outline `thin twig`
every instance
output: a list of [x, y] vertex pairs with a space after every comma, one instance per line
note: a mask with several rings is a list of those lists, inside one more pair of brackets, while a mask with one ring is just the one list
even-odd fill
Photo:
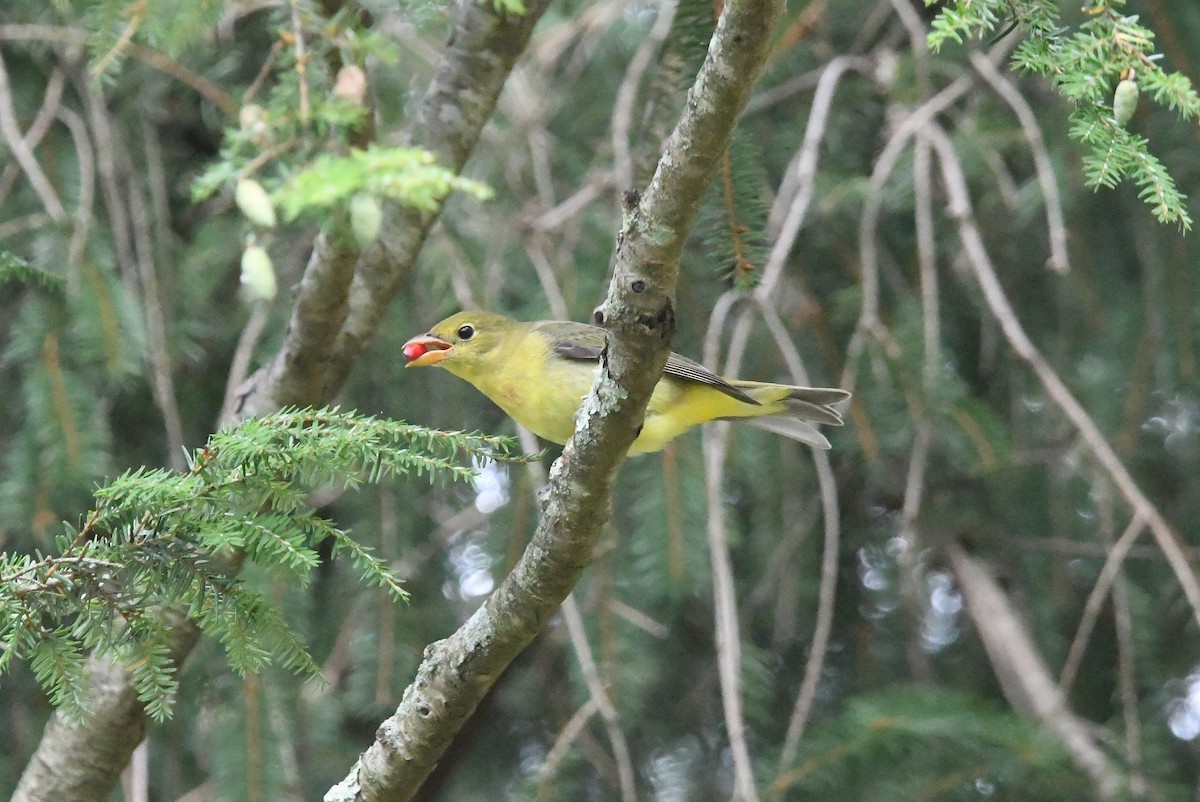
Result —
[[1104, 601], [1113, 587], [1129, 550], [1145, 528], [1146, 522], [1140, 517], [1135, 515], [1122, 534], [1109, 549], [1106, 559], [1085, 603], [1076, 631], [1059, 676], [1059, 684], [1065, 695], [1070, 693], [1088, 643], [1103, 607]]
[[[631, 0], [611, 0], [587, 4], [570, 18], [559, 24], [544, 27], [530, 47], [529, 56], [546, 72], [560, 61], [576, 54], [581, 50], [591, 52], [595, 50], [600, 40], [623, 15], [631, 4]], [[580, 44], [586, 38], [587, 44]]]
[[[611, 743], [617, 768], [622, 797], [625, 802], [636, 800], [633, 769], [628, 744], [620, 727], [619, 717], [601, 678], [587, 638], [578, 604], [572, 594], [566, 597], [559, 611], [567, 625], [569, 637], [592, 703], [601, 716]], [[518, 427], [518, 436], [523, 450], [530, 455], [539, 453], [540, 449], [536, 437], [524, 427]], [[536, 486], [543, 486], [546, 481], [545, 471], [540, 463], [532, 461], [527, 464], [527, 469]]]
[[[859, 226], [860, 268], [862, 272], [862, 305], [858, 322], [847, 347], [841, 386], [852, 392], [856, 383], [858, 361], [869, 337], [877, 336], [879, 332], [879, 262], [876, 235], [884, 198], [883, 187], [898, 164], [908, 143], [920, 129], [932, 122], [936, 116], [967, 95], [973, 85], [972, 78], [964, 76], [956, 79], [915, 109], [897, 125], [875, 162]], [[987, 58], [998, 63], [1015, 44], [1013, 37], [1008, 37], [988, 51]]]
[[1037, 177], [1045, 203], [1045, 209], [1051, 255], [1046, 265], [1059, 274], [1066, 274], [1070, 270], [1067, 243], [1067, 234], [1057, 180], [1036, 115], [1024, 97], [999, 70], [994, 63], [981, 53], [973, 52], [970, 56], [971, 63], [981, 76], [1012, 109], [1018, 120], [1032, 156]]
[[153, 213], [155, 236], [160, 257], [170, 259], [172, 238], [171, 231], [171, 212], [164, 160], [158, 128], [143, 114], [140, 118], [146, 164], [146, 175]]
[[613, 184], [611, 177], [603, 175], [595, 175], [586, 180], [582, 186], [559, 204], [537, 215], [527, 224], [535, 231], [550, 232], [560, 227], [580, 214], [607, 191]]
[[79, 88], [85, 97], [88, 120], [96, 150], [96, 165], [104, 200], [103, 205], [107, 212], [119, 269], [123, 280], [128, 290], [134, 294], [138, 285], [136, 264], [131, 240], [127, 205], [119, 183], [110, 118], [99, 87], [90, 81], [84, 81]]
[[96, 164], [86, 122], [71, 108], [64, 106], [58, 109], [57, 117], [67, 129], [74, 143], [76, 160], [78, 162], [79, 190], [74, 215], [74, 225], [68, 245], [68, 264], [76, 270], [81, 264], [88, 237], [92, 224], [96, 182]]
[[[1123, 570], [1118, 573], [1112, 588], [1114, 631], [1116, 635], [1118, 688], [1124, 726], [1125, 757], [1130, 777], [1129, 782], [1132, 795], [1139, 798], [1146, 796], [1147, 788], [1143, 768], [1144, 763], [1136, 675], [1136, 647], [1133, 637], [1133, 617], [1126, 577]], [[1111, 483], [1102, 477], [1092, 484], [1096, 493], [1100, 534], [1105, 546], [1111, 546], [1115, 530], [1115, 506]]]
[[7, 220], [0, 224], [0, 240], [17, 236], [26, 232], [35, 230], [53, 222], [48, 214], [40, 211]]
[[66, 212], [51, 182], [42, 169], [18, 124], [8, 74], [2, 55], [0, 55], [0, 133], [17, 163], [25, 174], [31, 186], [39, 198], [47, 214], [57, 223], [63, 222], [67, 217]]
[[[827, 450], [810, 449], [820, 493], [824, 537], [822, 547], [821, 575], [818, 591], [818, 602], [812, 638], [803, 678], [790, 717], [779, 764], [782, 770], [794, 760], [817, 694], [832, 633], [838, 574], [838, 557], [840, 553], [840, 507], [836, 482]], [[801, 385], [809, 384], [808, 373], [786, 330], [782, 320], [773, 305], [760, 298], [759, 310], [785, 361], [794, 382]]]
[[601, 678], [589, 645], [581, 614], [573, 594], [567, 596], [562, 605], [561, 612], [586, 685], [604, 724], [612, 747], [617, 767], [622, 802], [637, 802], [633, 767], [627, 742], [621, 729], [618, 715]]
[[250, 103], [267, 79], [277, 59], [285, 47], [284, 43], [277, 39], [272, 45], [252, 82], [243, 93], [242, 104]]
[[[61, 65], [56, 65], [52, 71], [42, 94], [42, 102], [32, 122], [26, 130], [23, 136], [24, 143], [31, 152], [37, 147], [48, 132], [60, 108], [67, 74]], [[18, 163], [8, 163], [0, 174], [0, 208], [6, 199], [21, 173]]]
[[438, 245], [450, 251], [450, 258], [445, 261], [454, 298], [460, 309], [473, 309], [486, 308], [487, 304], [480, 305], [472, 288], [469, 271], [471, 260], [460, 244], [458, 231], [452, 223], [448, 221], [434, 232]]
[[608, 596], [604, 603], [606, 608], [612, 613], [642, 631], [660, 640], [668, 638], [672, 632], [669, 627], [641, 611], [613, 596]]
[[794, 96], [813, 89], [818, 84], [828, 66], [815, 69], [796, 75], [777, 85], [763, 91], [755, 95], [748, 104], [743, 116], [747, 117], [767, 110], [777, 105], [791, 100]]
[[526, 251], [554, 317], [559, 320], [569, 320], [570, 312], [566, 301], [559, 284], [553, 268], [545, 252], [547, 243], [543, 235], [531, 231], [523, 238]]
[[143, 192], [132, 165], [130, 156], [123, 148], [116, 152], [127, 178], [127, 191], [141, 291], [141, 296], [147, 332], [147, 354], [151, 375], [151, 385], [155, 400], [163, 416], [168, 448], [167, 461], [175, 471], [185, 472], [187, 468], [184, 456], [184, 438], [169, 350], [167, 317], [159, 284], [151, 226]]
[[559, 766], [569, 749], [582, 732], [588, 721], [599, 709], [595, 697], [590, 698], [574, 713], [564, 726], [544, 760], [541, 769], [535, 798], [540, 801], [553, 799], [551, 788]]
[[923, 99], [928, 97], [930, 92], [929, 69], [930, 54], [926, 38], [927, 32], [925, 23], [916, 9], [908, 0], [890, 0], [893, 10], [899, 18], [909, 37], [910, 51], [915, 61], [919, 96]]
[[1128, 583], [1125, 576], [1121, 573], [1113, 587], [1113, 600], [1114, 622], [1118, 653], [1117, 670], [1124, 728], [1125, 756], [1130, 775], [1130, 791], [1136, 798], [1146, 797], [1149, 791], [1143, 769], [1145, 761], [1143, 754], [1141, 721], [1139, 712], [1136, 673], [1136, 648], [1133, 635], [1133, 621]]
[[741, 693], [741, 651], [732, 563], [729, 551], [724, 512], [724, 465], [728, 449], [730, 425], [727, 421], [708, 425], [703, 432], [706, 473], [707, 529], [713, 580], [715, 637], [721, 693], [726, 729], [734, 764], [734, 798], [740, 802], [750, 802], [758, 799], [747, 741]]
[[[816, 522], [816, 517], [819, 510], [818, 499], [804, 499], [802, 508], [799, 494], [788, 493], [781, 496], [781, 504], [786, 504], [789, 512], [784, 518], [790, 525], [788, 534], [777, 542], [766, 562], [766, 567], [756, 584], [743, 598], [741, 620], [747, 621], [752, 610], [765, 604], [776, 593], [776, 589], [787, 573], [792, 572], [796, 563], [796, 552], [806, 539]], [[775, 629], [779, 629], [777, 621]], [[777, 642], [778, 638], [772, 637]]]
[[615, 187], [621, 192], [634, 189], [634, 166], [632, 152], [631, 133], [638, 91], [645, 73], [671, 29], [677, 4], [671, 0], [661, 0], [658, 6], [656, 19], [649, 33], [642, 41], [628, 65], [616, 96], [612, 118], [611, 135], [613, 151], [613, 170]]
[[222, 408], [218, 421], [225, 422], [233, 420], [234, 412], [239, 405], [239, 390], [246, 379], [253, 354], [269, 316], [270, 304], [266, 301], [260, 300], [253, 304], [250, 316], [239, 337], [229, 369]]
[[[922, 306], [924, 349], [922, 399], [934, 397], [941, 359], [939, 293], [936, 269], [936, 256], [932, 204], [932, 167], [929, 144], [919, 135], [913, 150], [914, 217]], [[925, 475], [933, 440], [933, 425], [923, 401], [917, 405], [916, 422], [900, 517], [906, 546], [897, 555], [902, 597], [912, 624], [919, 632], [926, 613], [927, 604], [917, 559], [924, 546], [917, 524], [925, 489]], [[919, 681], [932, 680], [932, 668], [917, 634], [905, 638], [906, 652], [911, 670]]]
[[[988, 535], [996, 537], [998, 542], [1008, 548], [1016, 550], [1030, 550], [1074, 557], [1097, 558], [1107, 558], [1110, 548], [1104, 544], [1079, 541], [1067, 538], [1039, 537], [1012, 535], [1001, 532]], [[1134, 545], [1129, 548], [1126, 559], [1148, 560], [1158, 562], [1165, 561], [1161, 551], [1153, 544]], [[1190, 547], [1186, 549], [1189, 559], [1200, 561], [1200, 548]]]
[[1116, 798], [1127, 784], [1126, 779], [1096, 742], [1087, 723], [1068, 707], [1065, 695], [1054, 682], [1024, 623], [1018, 616], [1009, 599], [983, 562], [971, 556], [959, 545], [950, 542], [945, 549], [967, 608], [1005, 695], [1018, 713], [1035, 718], [1055, 735], [1076, 764], [1092, 779], [1100, 799]]
[[[791, 193], [791, 200], [763, 272], [763, 280], [754, 293], [759, 309], [796, 383], [809, 384], [807, 372], [774, 305], [785, 262], [796, 240], [812, 198], [817, 167], [818, 149], [826, 131], [834, 93], [843, 75], [850, 70], [868, 71], [871, 66], [869, 60], [857, 57], [842, 57], [831, 62], [822, 72], [801, 146], [787, 173], [788, 178], [795, 176], [796, 188], [790, 193], [782, 187], [771, 217], [778, 220], [781, 201]], [[823, 450], [812, 453], [821, 498], [824, 538], [818, 608], [805, 672], [790, 717], [780, 761], [781, 771], [793, 761], [815, 700], [832, 631], [840, 535], [837, 489], [828, 455]]]
[[856, 383], [858, 362], [868, 337], [876, 335], [879, 324], [879, 265], [877, 231], [884, 198], [883, 188], [898, 164], [908, 143], [921, 127], [967, 94], [973, 84], [969, 78], [959, 77], [915, 110], [897, 126], [876, 160], [869, 183], [866, 201], [860, 218], [859, 233], [860, 268], [862, 272], [862, 305], [858, 322], [848, 345], [841, 383], [842, 387], [852, 392]]
[[[861, 57], [842, 56], [833, 60], [822, 71], [816, 90], [801, 146], [789, 165], [777, 200], [769, 215], [768, 230], [779, 229], [763, 270], [759, 293], [762, 298], [773, 294], [778, 286], [787, 257], [793, 248], [812, 200], [817, 170], [819, 147], [826, 133], [834, 95], [843, 76], [850, 71], [867, 72], [871, 67], [870, 61]], [[782, 200], [786, 197], [792, 198], [785, 215], [781, 214]], [[795, 181], [795, 189], [788, 185]]]
[[0, 41], [35, 41], [55, 43], [79, 47], [85, 45], [88, 39], [88, 34], [84, 29], [59, 26], [36, 24], [7, 24], [0, 26]]
[[[925, 486], [925, 474], [932, 445], [933, 425], [923, 403], [918, 403], [916, 415], [916, 426], [906, 479], [901, 512], [901, 523], [905, 545], [897, 557], [902, 599], [916, 633], [905, 638], [905, 651], [914, 679], [928, 682], [932, 677], [932, 669], [921, 643], [921, 628], [926, 612], [926, 600], [917, 557], [924, 546], [917, 525]], [[929, 398], [935, 390], [934, 384], [940, 367], [940, 321], [931, 195], [932, 171], [928, 146], [918, 135], [913, 154], [914, 218], [921, 291], [924, 344], [922, 395]], [[916, 10], [907, 0], [890, 0], [893, 9], [907, 32], [916, 67], [918, 94], [923, 100], [930, 96], [930, 55], [926, 40], [926, 27]]]
[[239, 105], [233, 97], [220, 86], [159, 51], [132, 41], [122, 45], [121, 51], [189, 87], [231, 119], [237, 119]]
[[113, 46], [99, 59], [95, 63], [90, 70], [91, 77], [95, 78], [103, 74], [126, 44], [130, 42], [144, 18], [146, 11], [146, 5], [145, 0], [133, 3], [130, 13], [130, 18]]
[[[754, 780], [753, 768], [745, 733], [746, 729], [741, 694], [741, 652], [735, 584], [726, 528], [724, 506], [725, 466], [728, 453], [730, 425], [727, 421], [708, 425], [702, 433], [707, 507], [707, 531], [713, 580], [715, 639], [724, 718], [734, 766], [734, 798], [740, 802], [751, 802], [759, 798]], [[737, 372], [750, 327], [744, 315], [731, 341], [726, 369], [731, 375]], [[715, 352], [724, 318], [724, 311], [711, 318], [706, 338], [705, 359], [709, 364], [717, 364]]]

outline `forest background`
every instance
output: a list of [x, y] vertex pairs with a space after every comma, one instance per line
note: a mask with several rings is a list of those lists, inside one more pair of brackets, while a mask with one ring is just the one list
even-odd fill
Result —
[[[739, 46], [759, 36], [762, 62], [713, 72], [746, 109], [686, 101], [723, 4], [648, 3], [116, 2], [10, 0], [0, 15], [0, 546], [3, 550], [0, 790], [18, 799], [310, 800], [344, 780], [393, 715], [431, 645], [463, 625], [517, 563], [536, 529], [551, 540], [585, 531], [589, 566], [566, 604], [498, 680], [445, 752], [431, 751], [419, 799], [1200, 800], [1200, 610], [1199, 261], [1191, 221], [1198, 206], [1200, 5], [1146, 0], [1089, 4], [860, 2], [730, 3], [723, 28]], [[673, 349], [745, 378], [846, 386], [856, 394], [827, 454], [754, 430], [712, 427], [619, 467], [609, 524], [554, 515], [565, 496], [539, 495], [558, 447], [525, 464], [543, 446], [522, 435], [473, 388], [439, 371], [404, 371], [400, 344], [455, 309], [481, 307], [520, 317], [589, 320], [603, 301], [616, 326], [634, 274], [674, 303]], [[708, 170], [675, 199], [699, 210], [677, 215], [682, 255], [630, 265], [614, 242], [645, 244], [638, 215], [667, 202], [647, 187], [677, 119], [736, 129], [728, 148], [672, 151], [675, 164]], [[408, 787], [387, 761], [362, 768], [380, 786]], [[84, 659], [94, 644], [125, 660], [130, 673]], [[376, 419], [278, 410], [338, 404]], [[431, 436], [396, 422], [490, 434]], [[567, 469], [588, 474], [602, 441]]]

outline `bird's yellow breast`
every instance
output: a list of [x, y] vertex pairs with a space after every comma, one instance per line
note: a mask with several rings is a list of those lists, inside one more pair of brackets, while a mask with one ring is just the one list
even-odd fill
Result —
[[561, 444], [567, 441], [574, 429], [574, 414], [591, 385], [596, 363], [576, 360], [565, 360], [551, 353], [549, 340], [534, 332], [513, 338], [503, 346], [505, 353], [482, 364], [454, 364], [449, 360], [444, 364], [447, 369], [473, 384], [512, 418], [541, 438]]

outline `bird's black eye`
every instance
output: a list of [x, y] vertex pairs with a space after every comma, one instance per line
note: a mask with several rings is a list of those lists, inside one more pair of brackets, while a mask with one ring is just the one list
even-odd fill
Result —
[[476, 331], [474, 327], [470, 325], [463, 325], [457, 331], [457, 335], [459, 339], [464, 341], [472, 338]]

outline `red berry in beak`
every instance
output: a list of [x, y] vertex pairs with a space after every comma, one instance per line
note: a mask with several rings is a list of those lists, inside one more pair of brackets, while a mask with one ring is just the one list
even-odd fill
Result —
[[410, 342], [404, 346], [402, 350], [406, 360], [410, 362], [418, 358], [426, 353], [428, 349], [422, 343]]

